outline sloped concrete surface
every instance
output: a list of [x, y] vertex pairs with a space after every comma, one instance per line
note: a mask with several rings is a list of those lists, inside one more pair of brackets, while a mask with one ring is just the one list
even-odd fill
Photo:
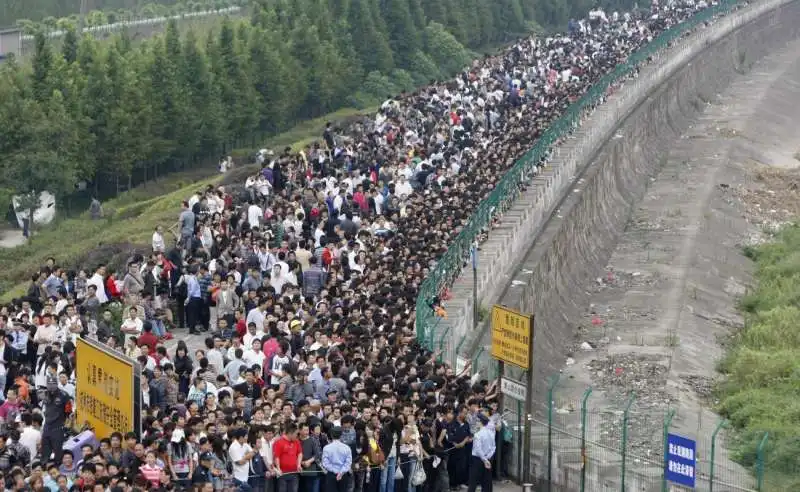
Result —
[[[748, 284], [751, 265], [740, 253], [740, 245], [758, 234], [759, 228], [750, 223], [733, 189], [750, 184], [748, 170], [754, 165], [792, 167], [798, 139], [795, 129], [800, 118], [800, 44], [788, 43], [797, 38], [800, 4], [792, 2], [736, 30], [697, 55], [621, 124], [538, 236], [500, 299], [500, 303], [535, 315], [533, 386], [535, 395], [534, 455], [530, 457], [540, 478], [547, 466], [542, 451], [547, 378], [561, 372], [555, 403], [559, 428], [554, 480], [557, 490], [576, 490], [580, 455], [574, 453], [580, 432], [580, 396], [590, 384], [595, 390], [590, 402], [589, 437], [610, 448], [591, 455], [590, 490], [619, 489], [618, 446], [621, 432], [620, 415], [632, 389], [637, 392], [630, 423], [627, 490], [660, 490], [663, 417], [668, 407], [677, 410], [672, 431], [699, 438], [700, 474], [707, 474], [709, 437], [719, 419], [707, 409], [714, 367], [721, 353], [720, 338], [740, 324], [733, 302]], [[715, 490], [747, 490], [753, 485], [747, 473], [728, 459], [721, 439]]]

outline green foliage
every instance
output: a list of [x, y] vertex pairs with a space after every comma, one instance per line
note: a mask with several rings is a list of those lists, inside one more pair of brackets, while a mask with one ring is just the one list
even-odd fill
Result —
[[426, 52], [429, 53], [431, 58], [443, 73], [448, 74], [456, 72], [466, 67], [470, 60], [470, 55], [466, 49], [458, 41], [452, 34], [447, 31], [443, 25], [431, 21], [425, 30], [425, 42]]
[[[29, 27], [30, 32], [40, 32], [24, 65], [11, 59], [0, 67], [0, 197], [6, 204], [12, 195], [38, 196], [36, 191], [51, 190], [63, 210], [75, 194], [76, 183], [89, 182], [88, 192], [105, 200], [143, 181], [172, 172], [189, 172], [235, 148], [259, 148], [265, 140], [277, 145], [305, 145], [321, 134], [328, 113], [354, 115], [358, 110], [373, 108], [385, 99], [427, 83], [452, 76], [467, 66], [473, 48], [507, 39], [509, 26], [517, 26], [520, 1], [525, 25], [535, 22], [525, 6], [532, 0], [508, 0], [502, 5], [486, 0], [442, 0], [441, 5], [427, 0], [203, 0], [183, 1], [95, 0], [85, 22], [89, 25], [167, 15], [180, 11], [197, 11], [248, 3], [248, 18], [221, 19], [213, 28], [198, 32], [180, 29], [171, 21], [160, 34], [139, 42], [123, 31], [103, 41], [77, 31], [79, 1], [11, 0], [0, 3], [0, 14]], [[59, 236], [40, 230], [24, 254], [0, 254], [0, 263], [13, 266], [0, 275], [2, 287], [25, 281], [31, 267], [23, 257], [35, 263], [44, 249], [70, 243], [65, 265], [103, 242], [134, 243], [148, 236], [156, 220], [172, 219], [179, 201], [128, 206], [109, 216], [126, 219], [110, 224], [111, 232], [100, 232], [100, 224], [80, 225], [67, 219], [68, 228], [54, 227]], [[66, 31], [55, 46], [42, 33], [55, 28]], [[133, 218], [146, 218], [147, 225], [134, 224]], [[285, 132], [303, 122], [302, 131]], [[509, 15], [501, 15], [500, 8], [513, 8]], [[269, 139], [284, 132], [285, 139]]]
[[[756, 462], [756, 448], [764, 432], [770, 432], [766, 466], [770, 476], [798, 477], [800, 470], [797, 459], [800, 454], [800, 346], [800, 240], [800, 227], [790, 226], [781, 231], [774, 242], [746, 249], [747, 256], [756, 260], [758, 287], [742, 300], [742, 308], [746, 311], [747, 327], [736, 335], [732, 347], [720, 365], [727, 378], [719, 389], [721, 413], [729, 419], [738, 432], [736, 453], [743, 464], [752, 465]], [[800, 485], [796, 482], [787, 491]]]
[[[59, 47], [55, 50], [42, 30], [37, 30], [29, 66], [10, 63], [0, 67], [0, 76], [11, 82], [4, 90], [5, 111], [0, 113], [0, 155], [9, 171], [0, 175], [0, 188], [11, 194], [48, 189], [62, 202], [72, 193], [78, 180], [92, 183], [92, 191], [100, 197], [114, 196], [119, 190], [156, 174], [186, 169], [210, 155], [217, 156], [234, 146], [250, 146], [299, 122], [350, 106], [365, 109], [401, 92], [453, 75], [467, 66], [472, 54], [463, 43], [505, 37], [478, 17], [458, 9], [492, 8], [486, 0], [448, 0], [447, 10], [419, 0], [358, 0], [322, 1], [254, 0], [248, 19], [223, 19], [217, 28], [207, 32], [201, 41], [193, 31], [182, 33], [174, 19], [167, 24], [163, 33], [134, 44], [126, 32], [113, 36], [109, 43], [78, 33], [71, 21], [60, 24], [52, 11], [42, 22], [51, 29], [66, 28]], [[96, 2], [86, 21], [90, 26], [129, 16], [110, 1]], [[197, 9], [197, 4], [165, 3], [124, 5], [162, 16], [178, 4]], [[504, 22], [513, 24], [520, 9], [514, 8]], [[445, 23], [428, 21], [429, 9]], [[27, 173], [29, 166], [42, 173]], [[489, 19], [502, 19], [487, 11]], [[521, 0], [507, 0], [511, 7]], [[57, 141], [58, 148], [45, 144]]]

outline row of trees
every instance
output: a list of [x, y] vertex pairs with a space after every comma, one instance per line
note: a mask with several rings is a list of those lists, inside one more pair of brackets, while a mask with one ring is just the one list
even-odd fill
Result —
[[48, 189], [60, 198], [72, 192], [77, 181], [90, 181], [102, 197], [119, 189], [110, 185], [135, 175], [137, 181], [173, 169], [184, 169], [202, 157], [219, 156], [230, 143], [254, 145], [267, 135], [282, 131], [302, 120], [317, 117], [342, 107], [372, 104], [394, 94], [451, 75], [469, 63], [473, 48], [502, 42], [529, 30], [536, 17], [532, 0], [256, 0], [251, 6], [250, 19], [223, 20], [219, 28], [200, 35], [191, 31], [182, 34], [173, 21], [163, 34], [136, 44], [123, 34], [106, 43], [69, 31], [57, 49], [38, 34], [30, 64], [11, 60], [0, 71], [0, 187], [6, 194]]

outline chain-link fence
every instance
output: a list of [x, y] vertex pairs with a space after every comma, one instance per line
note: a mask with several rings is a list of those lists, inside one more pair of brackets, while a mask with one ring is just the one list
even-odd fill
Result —
[[[644, 491], [649, 492], [690, 490], [667, 480], [664, 473], [667, 455], [667, 434], [677, 433], [674, 429], [682, 417], [674, 408], [637, 400], [636, 394], [622, 395], [615, 401], [594, 399], [591, 387], [585, 390], [582, 397], [576, 400], [562, 399], [558, 393], [558, 377], [551, 379], [549, 401], [535, 401], [531, 425], [530, 478], [538, 491]], [[695, 442], [694, 490], [714, 492], [771, 491], [787, 490], [783, 485], [773, 482], [764, 472], [764, 465], [768, 457], [769, 434], [763, 433], [752, 469], [734, 464], [728, 450], [732, 447], [725, 420], [711, 422], [694, 432], [681, 431], [680, 435]], [[508, 470], [514, 478], [521, 479], [523, 467], [520, 458], [523, 449], [524, 413], [522, 402], [506, 398], [504, 404], [504, 420], [509, 431], [504, 437], [511, 447]]]

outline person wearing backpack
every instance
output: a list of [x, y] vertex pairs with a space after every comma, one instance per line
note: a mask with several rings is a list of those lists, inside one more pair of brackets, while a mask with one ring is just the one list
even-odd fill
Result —
[[378, 492], [380, 486], [381, 476], [381, 469], [386, 461], [384, 452], [381, 448], [377, 439], [375, 429], [369, 424], [365, 429], [362, 439], [362, 445], [363, 461], [366, 468], [364, 476], [363, 492]]

